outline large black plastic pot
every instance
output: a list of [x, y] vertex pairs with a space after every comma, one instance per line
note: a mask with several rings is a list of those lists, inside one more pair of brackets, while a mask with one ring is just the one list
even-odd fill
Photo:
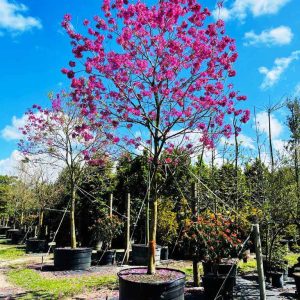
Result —
[[25, 233], [24, 233], [21, 231], [14, 231], [12, 232], [11, 233], [11, 243], [14, 244], [20, 244], [25, 242], [24, 237], [25, 239]]
[[[148, 269], [144, 268], [134, 268], [132, 269], [127, 269], [123, 270], [118, 273], [119, 281], [119, 300], [184, 300], [185, 273], [180, 271], [164, 268], [157, 268], [156, 274], [163, 274], [161, 279], [156, 282], [152, 279], [148, 280], [146, 276], [153, 276], [151, 275], [146, 275]], [[162, 278], [169, 278], [164, 281]], [[168, 275], [175, 275], [169, 277]], [[131, 277], [135, 275], [134, 279]], [[140, 275], [140, 281], [138, 278]]]
[[298, 297], [300, 294], [300, 272], [297, 272], [293, 273], [294, 281], [295, 279], [296, 290]]
[[3, 226], [4, 227], [0, 227], [0, 235], [6, 235], [7, 232], [10, 228], [11, 230], [11, 227]]
[[168, 260], [169, 256], [169, 251], [168, 246], [162, 246], [161, 249], [161, 254], [160, 259], [163, 260]]
[[271, 273], [272, 282], [272, 286], [278, 288], [282, 288], [284, 286], [283, 273], [281, 272], [271, 272], [270, 275]]
[[6, 237], [7, 239], [11, 239], [13, 233], [21, 231], [18, 229], [8, 229], [6, 232]]
[[213, 273], [221, 275], [227, 275], [229, 272], [229, 276], [234, 276], [234, 278], [237, 274], [237, 266], [236, 264], [224, 263], [214, 264], [211, 262], [202, 262], [203, 267], [203, 271], [204, 275], [209, 275], [207, 274]]
[[116, 254], [116, 250], [114, 249], [110, 250], [102, 251], [97, 251], [97, 252], [92, 254], [92, 260], [93, 264], [100, 265], [113, 265], [115, 262]]
[[54, 250], [54, 265], [55, 269], [60, 270], [85, 270], [91, 267], [91, 259], [92, 249], [90, 248], [74, 248], [76, 249], [68, 248], [57, 248], [55, 249]]
[[[134, 265], [143, 266], [147, 265], [148, 261], [148, 246], [143, 244], [133, 244], [132, 247], [132, 262]], [[161, 249], [161, 247], [160, 246], [156, 246], [156, 250], [155, 259], [156, 263], [160, 263]]]
[[[205, 295], [205, 299], [208, 300], [215, 299], [218, 293], [218, 296], [223, 297], [222, 299], [232, 299], [233, 291], [233, 289], [235, 285], [235, 276], [218, 275], [211, 273], [202, 277], [202, 284], [204, 288]], [[224, 280], [226, 282], [223, 284]]]
[[26, 253], [41, 253], [45, 252], [47, 247], [47, 244], [46, 240], [34, 238], [31, 238], [26, 240]]

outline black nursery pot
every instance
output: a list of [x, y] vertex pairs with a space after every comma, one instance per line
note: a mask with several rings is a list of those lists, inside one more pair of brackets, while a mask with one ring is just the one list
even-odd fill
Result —
[[[210, 300], [214, 300], [218, 293], [218, 296], [222, 296], [222, 299], [232, 299], [233, 289], [235, 285], [235, 280], [236, 278], [234, 276], [218, 275], [210, 273], [210, 274], [206, 275], [202, 277], [202, 284], [204, 288], [205, 295], [205, 299]], [[226, 278], [226, 280], [224, 284], [223, 283]]]
[[91, 259], [92, 249], [90, 248], [74, 248], [76, 249], [68, 248], [58, 248], [54, 249], [54, 268], [58, 270], [85, 270], [91, 267]]
[[15, 231], [11, 233], [11, 243], [14, 244], [19, 244], [24, 243], [24, 241], [25, 233], [24, 233], [21, 231]]
[[118, 273], [119, 281], [119, 300], [163, 300], [161, 299], [170, 300], [184, 300], [185, 273], [180, 271], [166, 268], [157, 268], [156, 272], [157, 276], [159, 274], [160, 278], [155, 280], [152, 276], [154, 275], [147, 275], [147, 269], [142, 267], [140, 268], [126, 269], [121, 271]]
[[11, 227], [3, 226], [4, 227], [0, 227], [0, 235], [6, 235], [7, 232], [10, 228], [11, 230]]
[[272, 284], [272, 286], [278, 288], [282, 288], [284, 286], [283, 273], [281, 272], [271, 272]]
[[113, 250], [99, 251], [96, 252], [98, 253], [92, 254], [92, 260], [93, 264], [100, 265], [112, 265], [115, 263], [116, 255], [116, 250], [113, 249]]
[[[140, 266], [145, 265], [143, 266], [147, 265], [148, 261], [148, 246], [143, 244], [132, 244], [132, 264]], [[160, 263], [161, 251], [161, 247], [157, 245], [156, 248], [155, 259], [156, 263]]]
[[11, 239], [12, 238], [12, 234], [16, 232], [20, 232], [20, 230], [18, 229], [8, 229], [6, 232], [6, 237], [7, 239]]
[[161, 254], [160, 259], [163, 260], [168, 260], [169, 258], [169, 250], [167, 246], [162, 246], [161, 249]]
[[297, 294], [299, 297], [300, 293], [300, 272], [297, 272], [293, 273], [293, 275], [295, 282]]
[[47, 245], [46, 240], [33, 238], [31, 238], [26, 240], [26, 253], [42, 253], [46, 251]]

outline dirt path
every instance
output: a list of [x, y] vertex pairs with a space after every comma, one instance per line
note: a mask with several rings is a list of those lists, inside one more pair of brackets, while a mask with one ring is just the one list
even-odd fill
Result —
[[1, 268], [0, 271], [0, 299], [12, 299], [14, 295], [24, 293], [22, 292], [26, 292], [22, 289], [13, 285], [7, 281], [7, 279], [5, 275], [6, 269]]

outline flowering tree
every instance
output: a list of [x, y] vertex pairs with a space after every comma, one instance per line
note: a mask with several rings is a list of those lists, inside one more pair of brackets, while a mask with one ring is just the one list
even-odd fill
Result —
[[79, 180], [84, 170], [85, 162], [101, 163], [106, 159], [105, 148], [108, 145], [106, 137], [103, 132], [104, 128], [100, 122], [90, 125], [85, 122], [79, 108], [70, 101], [67, 94], [59, 95], [55, 97], [51, 96], [52, 107], [44, 109], [37, 105], [27, 112], [27, 121], [24, 127], [20, 129], [24, 137], [19, 143], [19, 147], [21, 151], [25, 156], [27, 160], [60, 168], [65, 168], [69, 178], [71, 206], [70, 211], [71, 247], [76, 249], [75, 213], [76, 191]]
[[[124, 143], [128, 147], [146, 147], [151, 154], [151, 199], [151, 229], [149, 247], [149, 258], [148, 273], [155, 274], [155, 247], [157, 220], [157, 199], [159, 194], [156, 177], [157, 171], [161, 164], [173, 162], [171, 157], [162, 161], [161, 154], [163, 150], [172, 152], [179, 143], [191, 152], [195, 150], [195, 146], [200, 144], [207, 147], [213, 147], [215, 139], [221, 135], [228, 137], [231, 135], [231, 126], [226, 121], [226, 115], [234, 115], [245, 123], [249, 118], [249, 111], [234, 108], [236, 100], [245, 100], [246, 97], [233, 90], [232, 84], [224, 84], [225, 78], [236, 76], [232, 65], [237, 59], [234, 40], [225, 34], [224, 24], [222, 20], [208, 24], [209, 10], [200, 6], [196, 0], [165, 0], [149, 7], [140, 1], [129, 5], [127, 0], [117, 0], [113, 3], [109, 0], [103, 0], [102, 17], [96, 15], [92, 26], [87, 19], [83, 23], [87, 28], [87, 34], [77, 33], [71, 23], [71, 15], [65, 15], [62, 25], [70, 36], [75, 60], [68, 63], [70, 67], [62, 70], [72, 81], [72, 100], [80, 106], [82, 115], [94, 120], [100, 118], [115, 127], [122, 137], [117, 136], [111, 137], [115, 142]], [[112, 44], [115, 50], [111, 50]], [[127, 134], [123, 128], [127, 128]]]

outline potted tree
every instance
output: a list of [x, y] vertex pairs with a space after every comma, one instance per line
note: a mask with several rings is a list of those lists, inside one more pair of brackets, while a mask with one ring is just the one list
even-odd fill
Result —
[[[19, 147], [24, 156], [24, 161], [30, 161], [42, 164], [48, 164], [55, 170], [60, 171], [63, 167], [67, 177], [66, 187], [68, 191], [69, 199], [67, 206], [70, 224], [70, 247], [58, 248], [54, 249], [54, 266], [58, 269], [85, 269], [90, 267], [92, 250], [89, 248], [77, 248], [77, 243], [75, 221], [76, 193], [85, 168], [85, 162], [90, 160], [91, 156], [100, 155], [99, 151], [105, 151], [106, 139], [101, 126], [90, 126], [83, 122], [83, 118], [81, 115], [81, 109], [70, 101], [68, 93], [63, 92], [54, 96], [50, 95], [52, 106], [44, 109], [38, 105], [34, 105], [32, 109], [27, 112], [27, 120], [25, 126], [20, 129], [25, 138], [20, 140]], [[105, 159], [105, 155], [102, 155], [100, 160]]]
[[[144, 149], [149, 155], [149, 198], [150, 224], [148, 250], [148, 267], [123, 271], [119, 273], [120, 291], [120, 299], [158, 299], [176, 286], [178, 293], [177, 299], [184, 299], [184, 275], [180, 272], [157, 269], [155, 260], [157, 223], [159, 214], [157, 209], [158, 200], [161, 196], [159, 173], [167, 164], [176, 163], [176, 157], [162, 158], [162, 151], [172, 152], [176, 148], [183, 148], [192, 153], [198, 147], [213, 147], [215, 139], [222, 135], [228, 137], [232, 134], [231, 126], [225, 122], [225, 116], [234, 114], [244, 123], [249, 119], [249, 111], [236, 109], [234, 105], [235, 100], [246, 100], [246, 97], [233, 90], [232, 84], [224, 85], [224, 77], [234, 77], [233, 63], [237, 58], [233, 39], [224, 35], [224, 22], [219, 20], [206, 26], [210, 12], [195, 1], [178, 1], [164, 0], [149, 6], [139, 1], [128, 5], [128, 1], [104, 1], [102, 7], [104, 17], [94, 17], [95, 27], [86, 19], [83, 24], [88, 27], [88, 34], [77, 33], [71, 23], [71, 15], [66, 15], [62, 23], [72, 41], [75, 60], [70, 62], [70, 68], [61, 70], [71, 79], [73, 101], [84, 108], [84, 116], [91, 121], [104, 120], [113, 125], [117, 132], [110, 139], [135, 153]], [[119, 46], [114, 50], [106, 48], [106, 42], [113, 38]], [[84, 64], [86, 77], [83, 76], [82, 68], [76, 67], [77, 60]]]
[[207, 212], [200, 215], [196, 221], [187, 221], [182, 238], [182, 245], [188, 249], [193, 260], [198, 261], [202, 261], [204, 273], [202, 280], [206, 296], [210, 299], [214, 299], [217, 295], [217, 294], [225, 296], [231, 294], [235, 285], [237, 268], [236, 264], [237, 260], [232, 257], [237, 257], [236, 256], [241, 245], [240, 234], [238, 227], [230, 218], [226, 218], [221, 215]]
[[124, 224], [121, 222], [120, 218], [114, 215], [110, 216], [104, 215], [104, 216], [96, 220], [95, 224], [91, 228], [92, 237], [96, 242], [101, 240], [103, 244], [102, 249], [97, 249], [97, 252], [94, 258], [97, 263], [104, 265], [111, 265], [115, 263], [116, 250], [111, 248], [112, 240], [117, 237], [122, 233], [122, 229]]

